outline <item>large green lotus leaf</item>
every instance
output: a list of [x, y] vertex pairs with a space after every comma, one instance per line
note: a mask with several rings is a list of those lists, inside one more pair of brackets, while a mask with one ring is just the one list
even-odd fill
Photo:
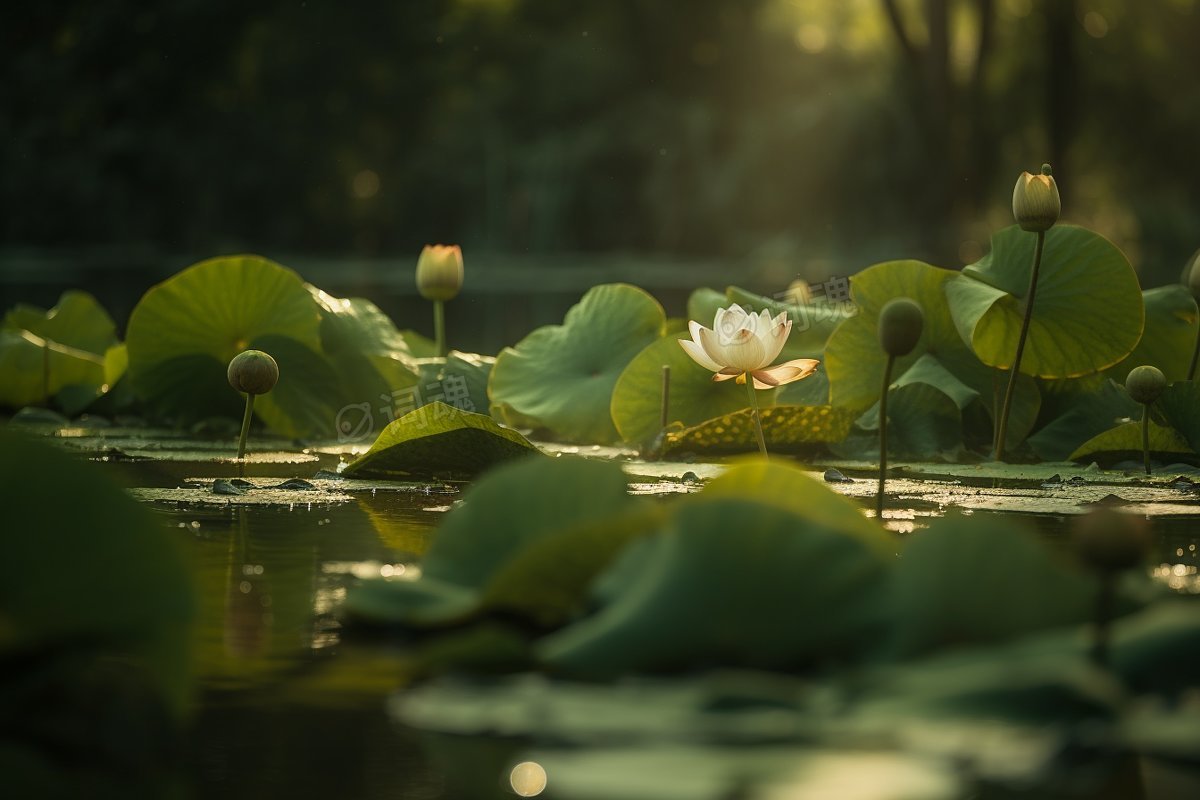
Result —
[[415, 359], [406, 341], [390, 319], [374, 304], [362, 298], [336, 298], [311, 285], [306, 285], [321, 311], [320, 335], [322, 351], [337, 373], [343, 403], [379, 405], [394, 393], [416, 386], [418, 382]]
[[891, 581], [892, 607], [896, 616], [890, 641], [896, 655], [905, 656], [946, 646], [997, 642], [1022, 636], [1039, 630], [1086, 622], [1094, 610], [1095, 582], [1087, 576], [1057, 559], [1044, 543], [1019, 526], [1003, 520], [954, 514], [934, 521], [929, 528], [907, 539]]
[[462, 410], [436, 401], [410, 412], [389, 423], [368, 451], [347, 466], [342, 473], [348, 477], [398, 479], [429, 478], [448, 480], [467, 480], [501, 463], [541, 452], [518, 432], [500, 426], [490, 416]]
[[683, 505], [663, 533], [631, 543], [593, 586], [600, 611], [539, 642], [538, 655], [552, 667], [583, 675], [605, 675], [721, 664], [763, 668], [789, 668], [843, 660], [857, 654], [878, 635], [882, 612], [878, 594], [889, 563], [859, 539], [777, 508], [735, 499]]
[[494, 404], [510, 407], [517, 414], [537, 421], [542, 428], [565, 440], [602, 444], [616, 441], [619, 435], [613, 423], [610, 408], [613, 389], [621, 372], [642, 349], [665, 333], [665, 315], [659, 303], [645, 291], [627, 284], [610, 284], [593, 287], [566, 315], [563, 324], [538, 328], [513, 348], [507, 348], [498, 356], [489, 381], [489, 394]]
[[[877, 403], [887, 359], [878, 342], [878, 315], [883, 305], [895, 297], [910, 297], [922, 306], [925, 320], [922, 335], [912, 353], [896, 360], [892, 375], [903, 375], [926, 354], [934, 356], [945, 369], [977, 393], [990, 416], [995, 417], [993, 397], [1003, 392], [1008, 376], [984, 365], [962, 341], [951, 317], [944, 290], [958, 273], [911, 260], [882, 263], [868, 268], [851, 278], [851, 295], [859, 313], [843, 322], [830, 337], [825, 352], [825, 365], [830, 381], [830, 400], [834, 405], [862, 413]], [[1019, 442], [1031, 429], [1040, 401], [1035, 383], [1023, 376], [1018, 382], [1010, 418], [1009, 442]], [[972, 431], [972, 439], [990, 441], [990, 431]]]
[[1181, 435], [1194, 452], [1200, 453], [1200, 381], [1177, 381], [1166, 388], [1155, 404], [1155, 408], [1161, 413], [1167, 424]]
[[[920, 358], [893, 383], [889, 393], [889, 452], [901, 457], [925, 459], [940, 453], [954, 453], [963, 445], [962, 412], [979, 398], [979, 393], [960, 381], [932, 355], [927, 353]], [[877, 403], [856, 422], [864, 430], [879, 430], [879, 404]]]
[[420, 392], [419, 399], [422, 404], [439, 400], [464, 410], [485, 413], [489, 407], [487, 386], [491, 370], [495, 363], [495, 357], [452, 351], [444, 358], [418, 359], [417, 364], [420, 379], [419, 388]]
[[[1140, 340], [1144, 322], [1144, 308], [1136, 274], [1122, 252], [1108, 240], [1082, 227], [1058, 224], [1046, 232], [1035, 305], [1021, 366], [1021, 373], [1049, 378], [1073, 377], [1109, 368], [1129, 355]], [[965, 267], [961, 275], [948, 282], [946, 290], [954, 320], [962, 337], [986, 365], [1011, 370], [1021, 326], [1036, 237], [1014, 225], [993, 236], [991, 251], [975, 264]]]
[[566, 532], [531, 543], [500, 568], [489, 582], [483, 593], [482, 604], [485, 609], [518, 615], [546, 628], [560, 625], [579, 615], [591, 582], [629, 543], [657, 531], [667, 516], [663, 506], [651, 505], [635, 508], [621, 515], [584, 522]]
[[795, 466], [775, 461], [756, 460], [735, 465], [707, 483], [697, 496], [696, 500], [733, 499], [748, 500], [789, 511], [816, 525], [857, 537], [882, 554], [893, 554], [896, 548], [893, 538], [879, 526], [867, 518], [856, 503]]
[[687, 303], [687, 315], [689, 320], [694, 320], [707, 327], [711, 327], [713, 320], [718, 309], [729, 305], [729, 300], [725, 293], [707, 287], [703, 287], [694, 290], [689, 296]]
[[1130, 398], [1124, 388], [1106, 379], [1096, 392], [1078, 395], [1067, 411], [1046, 425], [1029, 438], [1028, 443], [1039, 458], [1048, 461], [1065, 461], [1086, 441], [1112, 428], [1123, 420], [1139, 417], [1141, 407]]
[[218, 415], [239, 416], [242, 400], [229, 386], [224, 373], [233, 356], [249, 347], [269, 352], [280, 365], [280, 379], [274, 390], [256, 400], [256, 413], [275, 431], [287, 436], [332, 435], [340, 401], [335, 370], [321, 356], [320, 307], [298, 274], [260, 256], [226, 256], [197, 263], [149, 290], [135, 308], [128, 327], [129, 374], [136, 390], [155, 412], [186, 421]]
[[[780, 361], [802, 358], [818, 358], [822, 356], [829, 337], [839, 324], [857, 313], [857, 309], [850, 303], [821, 302], [811, 303], [788, 302], [757, 295], [735, 286], [726, 288], [727, 301], [756, 312], [767, 309], [772, 316], [785, 312], [793, 323], [791, 332], [779, 357]], [[710, 328], [714, 319], [711, 314], [708, 318], [696, 320]]]
[[[649, 443], [660, 433], [663, 365], [670, 368], [670, 380], [668, 422], [689, 426], [748, 407], [747, 388], [731, 380], [718, 382], [713, 380], [713, 373], [693, 361], [679, 344], [679, 338], [690, 338], [688, 333], [682, 337], [669, 336], [651, 343], [630, 362], [618, 379], [612, 394], [611, 413], [614, 424], [623, 441], [636, 444]], [[760, 405], [770, 405], [777, 390], [765, 390], [758, 393]]]
[[370, 581], [348, 594], [346, 611], [363, 618], [402, 624], [428, 625], [446, 621], [478, 607], [480, 593], [505, 566], [533, 544], [595, 521], [614, 518], [640, 506], [642, 502], [628, 494], [626, 476], [617, 464], [566, 457], [551, 459], [538, 457], [495, 468], [465, 492], [462, 502], [447, 514], [421, 564], [421, 577], [417, 580]]
[[66, 389], [83, 391], [92, 401], [110, 387], [105, 370], [105, 353], [117, 344], [115, 324], [107, 313], [91, 295], [81, 291], [66, 291], [50, 311], [20, 304], [8, 312], [0, 325], [0, 405], [15, 407], [44, 403]]
[[[814, 446], [841, 441], [849, 432], [857, 414], [835, 406], [789, 406], [765, 407], [760, 411], [764, 436], [768, 449], [779, 452], [794, 452], [810, 449]], [[688, 453], [710, 455], [753, 452], [757, 449], [755, 429], [751, 410], [747, 408], [679, 431], [668, 431], [664, 439], [664, 456]]]
[[1138, 366], [1151, 365], [1161, 369], [1169, 381], [1186, 380], [1197, 337], [1197, 304], [1185, 286], [1174, 284], [1144, 291], [1145, 327], [1140, 341], [1132, 353], [1116, 365], [1106, 371], [1107, 376], [1123, 384], [1130, 371]]
[[1157, 693], [1173, 695], [1180, 691], [1200, 687], [1200, 615], [1195, 598], [1162, 601], [1137, 614], [1123, 618], [1114, 626], [1111, 656], [1112, 667], [1124, 682], [1139, 693]]
[[0, 660], [13, 669], [24, 658], [32, 662], [82, 653], [133, 660], [142, 666], [174, 708], [184, 709], [190, 678], [188, 651], [193, 604], [189, 572], [173, 535], [154, 514], [132, 499], [100, 469], [46, 444], [0, 429], [0, 501], [5, 513], [3, 574], [0, 578]]
[[[1097, 435], [1080, 445], [1070, 456], [1071, 461], [1094, 461], [1106, 463], [1128, 460], [1142, 460], [1142, 426], [1140, 421], [1125, 423]], [[1179, 461], [1181, 456], [1195, 455], [1186, 440], [1174, 429], [1158, 425], [1152, 420], [1149, 426], [1149, 448], [1152, 454], [1173, 461]]]

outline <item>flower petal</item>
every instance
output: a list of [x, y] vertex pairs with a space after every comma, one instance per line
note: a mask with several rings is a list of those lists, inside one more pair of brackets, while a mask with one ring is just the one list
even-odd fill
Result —
[[791, 330], [791, 320], [788, 319], [778, 326], [773, 328], [770, 335], [765, 342], [764, 362], [759, 367], [764, 368], [771, 364], [778, 356], [785, 345]]
[[[722, 366], [712, 359], [706, 352], [698, 340], [698, 332], [693, 328], [692, 330], [693, 340], [686, 340], [682, 339], [678, 340], [680, 345], [691, 358], [702, 367], [711, 371], [716, 372], [722, 369]], [[694, 322], [690, 322], [688, 327], [695, 326], [699, 328], [698, 324]]]
[[763, 343], [754, 335], [743, 332], [729, 342], [718, 341], [718, 335], [701, 327], [700, 334], [700, 342], [704, 349], [713, 360], [722, 365], [745, 371], [756, 369], [762, 366], [761, 360], [764, 354]]
[[730, 368], [725, 368], [713, 376], [714, 381], [723, 381], [737, 378], [736, 379], [740, 382], [744, 382], [744, 372]]
[[812, 374], [817, 368], [819, 361], [814, 359], [795, 359], [767, 369], [756, 370], [752, 372], [755, 379], [771, 386], [779, 386], [799, 380]]

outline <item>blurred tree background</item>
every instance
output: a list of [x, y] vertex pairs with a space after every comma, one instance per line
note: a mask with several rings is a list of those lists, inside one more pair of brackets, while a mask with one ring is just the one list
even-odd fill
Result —
[[395, 0], [388, 2], [177, 0], [9, 4], [1, 15], [0, 224], [5, 248], [138, 247], [203, 256], [238, 250], [411, 261], [425, 242], [461, 242], [468, 254], [500, 252], [535, 259], [567, 253], [635, 253], [784, 264], [776, 273], [819, 280], [887, 258], [916, 257], [952, 268], [979, 258], [992, 231], [1009, 223], [1011, 187], [1020, 171], [1051, 161], [1064, 195], [1064, 219], [1092, 226], [1125, 248], [1149, 287], [1172, 279], [1200, 241], [1200, 47], [1198, 0], [571, 0]]

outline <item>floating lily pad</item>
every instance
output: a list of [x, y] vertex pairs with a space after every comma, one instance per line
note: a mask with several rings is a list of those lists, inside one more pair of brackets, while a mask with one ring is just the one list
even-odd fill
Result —
[[[921, 305], [925, 316], [922, 335], [912, 353], [895, 361], [893, 376], [902, 376], [926, 354], [936, 358], [941, 367], [978, 394], [980, 404], [989, 417], [995, 418], [998, 400], [1007, 385], [1007, 375], [983, 364], [964, 343], [955, 326], [944, 289], [958, 274], [916, 260], [882, 262], [851, 277], [851, 295], [860, 313], [843, 322], [829, 338], [825, 353], [825, 366], [830, 382], [830, 401], [834, 405], [863, 413], [877, 403], [887, 358], [879, 345], [877, 332], [879, 312], [887, 301], [899, 297], [909, 297]], [[1040, 401], [1036, 384], [1026, 376], [1018, 379], [1009, 425], [1009, 444], [1019, 443], [1030, 431], [1036, 419]], [[990, 441], [990, 431], [972, 432], [972, 440]]]
[[1131, 370], [1141, 365], [1151, 365], [1159, 368], [1170, 382], [1186, 380], [1197, 336], [1198, 305], [1185, 286], [1174, 284], [1144, 291], [1145, 327], [1140, 341], [1132, 353], [1106, 372], [1107, 376], [1122, 384]]
[[[760, 409], [764, 437], [770, 450], [780, 452], [802, 451], [813, 446], [843, 440], [848, 433], [857, 414], [843, 408], [827, 406], [777, 406]], [[679, 431], [668, 431], [664, 439], [664, 455], [688, 453], [708, 455], [751, 452], [757, 449], [755, 430], [751, 410], [747, 408]]]
[[1095, 581], [1056, 559], [1045, 544], [1023, 529], [1001, 520], [953, 515], [934, 521], [929, 528], [908, 538], [892, 578], [893, 608], [897, 619], [891, 629], [893, 646], [900, 655], [960, 644], [999, 642], [1048, 628], [1084, 623], [1094, 611]]
[[332, 433], [338, 409], [336, 394], [330, 403], [330, 387], [338, 386], [339, 376], [321, 354], [321, 309], [298, 274], [259, 256], [228, 256], [200, 262], [147, 291], [132, 313], [127, 332], [130, 377], [140, 397], [158, 414], [187, 422], [215, 415], [240, 417], [243, 400], [226, 381], [226, 367], [234, 355], [246, 349], [261, 349], [271, 354], [280, 366], [280, 379], [273, 391], [257, 399], [255, 411], [274, 431], [290, 437]]
[[[1125, 460], [1142, 460], [1142, 426], [1140, 422], [1130, 422], [1118, 426], [1096, 436], [1081, 445], [1069, 458], [1073, 461], [1096, 461], [1107, 463]], [[1149, 427], [1149, 448], [1153, 457], [1166, 457], [1171, 461], [1186, 461], [1196, 455], [1183, 437], [1174, 429], [1162, 426], [1151, 421]]]
[[[1087, 229], [1070, 225], [1057, 225], [1046, 232], [1035, 305], [1021, 366], [1021, 373], [1055, 379], [1083, 375], [1109, 368], [1129, 355], [1140, 341], [1144, 322], [1144, 307], [1136, 274], [1122, 252], [1107, 239]], [[990, 252], [945, 285], [954, 321], [962, 337], [986, 365], [1011, 369], [1022, 321], [1036, 237], [1014, 225], [994, 235]]]
[[519, 418], [503, 417], [509, 424], [520, 425], [528, 419], [564, 440], [606, 444], [619, 439], [610, 411], [613, 389], [622, 371], [644, 347], [665, 334], [665, 315], [658, 301], [642, 290], [628, 284], [608, 284], [591, 288], [577, 305], [568, 310], [563, 324], [541, 327], [498, 356], [489, 381], [489, 394], [496, 407], [511, 409]]
[[479, 608], [482, 590], [514, 559], [534, 543], [569, 532], [572, 528], [614, 518], [644, 502], [627, 495], [625, 473], [615, 464], [563, 457], [558, 459], [527, 459], [496, 469], [465, 492], [461, 504], [448, 513], [422, 562], [419, 580], [366, 581], [347, 596], [346, 611], [355, 618], [371, 622], [412, 625], [431, 625], [456, 619]]
[[403, 478], [426, 477], [460, 480], [470, 478], [501, 463], [541, 452], [517, 432], [499, 425], [490, 416], [461, 410], [439, 402], [435, 402], [406, 414], [390, 423], [368, 451], [347, 466], [342, 473], [349, 477]]
[[[691, 426], [747, 407], [746, 387], [733, 381], [713, 381], [713, 373], [697, 364], [682, 348], [677, 337], [669, 336], [650, 344], [636, 356], [622, 372], [612, 393], [611, 413], [613, 421], [622, 440], [633, 443], [649, 443], [660, 433], [663, 365], [670, 368], [668, 422]], [[777, 390], [758, 391], [760, 405], [770, 405]]]
[[540, 641], [538, 655], [551, 667], [585, 675], [611, 675], [630, 672], [688, 668], [698, 664], [725, 664], [769, 668], [796, 667], [852, 657], [879, 633], [880, 609], [876, 592], [888, 565], [884, 557], [860, 540], [784, 510], [740, 500], [713, 500], [681, 507], [662, 533], [632, 543], [597, 581], [592, 594], [602, 610]]
[[0, 324], [0, 406], [20, 407], [47, 403], [61, 393], [82, 392], [83, 401], [70, 402], [67, 413], [76, 413], [105, 392], [122, 376], [123, 368], [119, 352], [108, 358], [108, 352], [118, 346], [115, 323], [91, 295], [81, 291], [68, 291], [63, 294], [55, 307], [49, 310], [20, 305], [9, 311]]

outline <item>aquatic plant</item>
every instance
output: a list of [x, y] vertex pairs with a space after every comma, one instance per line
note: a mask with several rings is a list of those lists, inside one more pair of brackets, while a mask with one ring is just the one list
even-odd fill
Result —
[[1166, 378], [1160, 370], [1153, 366], [1145, 365], [1136, 368], [1129, 373], [1125, 385], [1130, 397], [1136, 402], [1142, 405], [1142, 444], [1144, 468], [1147, 475], [1151, 475], [1150, 460], [1149, 428], [1150, 420], [1150, 406], [1160, 397], [1167, 385]]
[[915, 348], [921, 337], [924, 326], [924, 314], [920, 305], [909, 298], [897, 298], [886, 303], [880, 311], [878, 333], [880, 346], [887, 355], [887, 361], [883, 376], [879, 405], [879, 479], [876, 506], [877, 517], [882, 518], [884, 505], [887, 464], [888, 434], [887, 402], [891, 383], [891, 374], [896, 358], [906, 356]]
[[1077, 519], [1073, 529], [1074, 546], [1081, 560], [1098, 574], [1099, 582], [1095, 605], [1095, 631], [1092, 653], [1093, 660], [1101, 664], [1107, 663], [1111, 619], [1115, 613], [1116, 579], [1120, 574], [1141, 564], [1149, 552], [1153, 539], [1145, 520], [1131, 515], [1107, 508], [1095, 510]]
[[770, 366], [784, 347], [793, 325], [784, 312], [772, 318], [765, 309], [756, 314], [750, 313], [737, 304], [716, 311], [712, 330], [693, 320], [689, 322], [690, 340], [679, 339], [679, 344], [694, 361], [714, 374], [713, 381], [733, 380], [746, 385], [760, 453], [767, 458], [767, 447], [763, 436], [756, 389], [772, 389], [807, 377], [814, 372], [819, 362], [814, 359], [797, 359]]
[[240, 433], [237, 459], [244, 461], [247, 438], [253, 414], [255, 397], [270, 392], [279, 381], [279, 369], [275, 360], [268, 354], [259, 350], [246, 350], [234, 357], [230, 362], [227, 369], [227, 379], [232, 388], [245, 395], [245, 408]]
[[461, 250], [458, 245], [425, 245], [420, 255], [416, 269], [416, 285], [421, 296], [434, 304], [435, 352], [437, 357], [447, 356], [444, 314], [444, 303], [456, 297], [461, 290], [464, 278], [464, 264]]

